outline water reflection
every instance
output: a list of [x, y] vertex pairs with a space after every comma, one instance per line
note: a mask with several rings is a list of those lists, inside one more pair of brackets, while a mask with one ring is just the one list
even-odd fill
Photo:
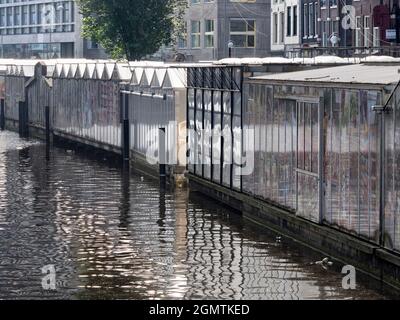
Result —
[[[60, 149], [52, 149], [46, 162], [46, 145], [20, 140], [13, 133], [0, 133], [0, 298], [139, 299], [330, 299], [385, 298], [380, 293], [361, 286], [354, 293], [341, 290], [341, 278], [339, 274], [309, 264], [317, 258], [295, 244], [247, 224], [227, 209], [197, 194], [189, 194], [185, 191], [172, 192], [141, 174], [132, 173], [130, 177], [117, 166], [118, 161], [80, 154]], [[48, 293], [41, 288], [41, 267], [54, 264], [57, 270], [57, 291]]]

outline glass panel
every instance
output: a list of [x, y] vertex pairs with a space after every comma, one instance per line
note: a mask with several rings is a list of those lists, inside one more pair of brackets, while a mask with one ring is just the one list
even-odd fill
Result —
[[317, 178], [303, 174], [298, 174], [298, 184], [297, 188], [298, 192], [298, 215], [304, 218], [314, 222], [319, 222], [319, 186], [319, 182]]
[[287, 137], [291, 136], [289, 145], [290, 145], [289, 154], [290, 158], [289, 177], [289, 182], [290, 188], [288, 198], [288, 207], [294, 210], [296, 209], [296, 174], [295, 172], [297, 160], [296, 148], [297, 136], [296, 111], [297, 107], [295, 101], [288, 101], [287, 104], [288, 116]]
[[212, 110], [211, 101], [212, 103], [211, 96], [211, 91], [204, 91], [204, 106], [205, 110], [204, 131], [203, 135], [204, 157], [204, 178], [211, 180], [211, 137], [212, 131], [211, 124], [212, 116], [211, 112]]
[[312, 113], [312, 109], [310, 104], [306, 103], [304, 103], [304, 155], [304, 170], [307, 171], [312, 172], [311, 161], [312, 139], [312, 119], [311, 117]]
[[261, 197], [263, 196], [264, 182], [264, 167], [262, 147], [262, 142], [263, 136], [262, 132], [264, 108], [263, 109], [264, 104], [263, 101], [265, 94], [264, 87], [258, 84], [255, 89], [255, 107], [254, 111], [255, 129], [255, 164], [254, 168], [255, 182], [255, 194]]
[[197, 140], [198, 144], [197, 144], [196, 167], [196, 175], [203, 177], [203, 165], [204, 161], [203, 156], [203, 136], [202, 138], [203, 130], [203, 91], [201, 90], [197, 90], [196, 93], [196, 124]]
[[264, 163], [264, 169], [266, 180], [266, 186], [264, 194], [265, 199], [273, 200], [273, 195], [272, 188], [273, 184], [272, 175], [272, 157], [273, 135], [273, 102], [274, 104], [273, 95], [273, 89], [267, 86], [267, 102], [265, 108], [265, 143], [264, 150], [265, 148]]
[[395, 96], [396, 102], [396, 109], [394, 117], [395, 130], [394, 134], [395, 138], [395, 143], [394, 150], [395, 154], [394, 165], [395, 165], [394, 170], [394, 186], [396, 203], [394, 217], [394, 236], [395, 234], [394, 242], [394, 246], [396, 250], [400, 251], [400, 108], [400, 93], [398, 87], [398, 91]]
[[[317, 104], [299, 102], [298, 105], [298, 117], [297, 121], [298, 129], [298, 135], [297, 139], [299, 147], [298, 152], [298, 159], [301, 159], [298, 163], [297, 182], [297, 202], [298, 206], [297, 210], [297, 214], [304, 218], [312, 221], [319, 222], [319, 177], [314, 175], [319, 173], [318, 165], [316, 171], [318, 172], [313, 172], [312, 163], [312, 153], [315, 152], [318, 158], [319, 150], [319, 116], [319, 105]], [[304, 162], [301, 160], [304, 155]], [[316, 134], [312, 132], [316, 130]], [[313, 138], [315, 134], [317, 138]]]
[[232, 122], [231, 124], [232, 119], [231, 114], [232, 110], [231, 101], [231, 92], [223, 92], [223, 106], [224, 110], [223, 125], [223, 152], [224, 156], [223, 157], [224, 161], [223, 166], [223, 184], [226, 186], [231, 187], [231, 180], [232, 158]]
[[189, 165], [188, 165], [190, 173], [194, 173], [195, 155], [197, 152], [196, 150], [197, 146], [195, 134], [195, 90], [193, 89], [189, 89], [188, 92], [189, 116], [188, 114], [189, 128], [189, 148], [190, 152], [189, 159]]
[[[379, 132], [378, 119], [376, 113], [372, 111], [372, 107], [379, 104], [381, 100], [381, 96], [379, 92], [368, 92], [368, 140], [368, 150], [369, 154], [368, 167], [368, 204], [369, 238], [378, 242], [379, 241], [380, 215], [379, 201], [380, 197], [380, 190], [379, 183], [380, 179], [379, 166], [379, 162], [378, 158], [380, 153], [379, 149], [378, 136]], [[363, 198], [359, 201], [362, 202]], [[362, 141], [366, 141], [366, 139]]]
[[279, 140], [279, 111], [278, 106], [276, 101], [274, 101], [273, 108], [271, 112], [271, 116], [272, 124], [271, 122], [272, 130], [272, 154], [271, 161], [272, 159], [271, 174], [271, 200], [279, 203]]
[[397, 93], [391, 103], [394, 109], [393, 113], [386, 115], [385, 118], [386, 143], [385, 148], [386, 155], [385, 170], [386, 175], [385, 180], [385, 230], [384, 241], [385, 247], [392, 249], [400, 249], [399, 247], [396, 248], [396, 231], [398, 232], [397, 222], [398, 220], [398, 195], [399, 186], [398, 179], [399, 181], [398, 164], [397, 165], [398, 157], [397, 155], [399, 146], [399, 129], [400, 131], [399, 122], [399, 96]]
[[[254, 122], [255, 94], [255, 87], [258, 85], [250, 84], [247, 86], [245, 86], [244, 92], [244, 96], [249, 98], [245, 100], [244, 107], [243, 122], [244, 132], [243, 149], [244, 147], [243, 159], [246, 159], [246, 172], [243, 172], [243, 178], [242, 176], [243, 186], [243, 192], [250, 194], [254, 194], [254, 168], [253, 164], [248, 163], [249, 159], [252, 155], [254, 148], [254, 140], [255, 142], [254, 131], [255, 129]], [[251, 168], [248, 168], [250, 164]]]
[[359, 92], [350, 92], [349, 119], [348, 125], [349, 139], [349, 226], [350, 230], [360, 235], [361, 216], [359, 214], [359, 153], [360, 146], [359, 127]]
[[298, 116], [297, 135], [298, 139], [297, 144], [297, 167], [304, 170], [305, 168], [305, 140], [304, 142], [305, 136], [305, 131], [304, 120], [305, 114], [304, 103], [298, 103]]
[[212, 165], [213, 163], [213, 181], [221, 184], [221, 136], [222, 132], [221, 103], [221, 91], [214, 91], [213, 95], [214, 115], [214, 127], [212, 140], [213, 148]]
[[286, 175], [287, 166], [286, 147], [286, 127], [285, 120], [286, 104], [286, 100], [277, 100], [275, 104], [276, 108], [275, 107], [276, 119], [276, 127], [279, 139], [278, 141], [277, 158], [277, 165], [278, 169], [277, 184], [278, 195], [277, 200], [280, 205], [286, 206], [286, 190], [287, 186]]
[[241, 188], [241, 175], [242, 153], [242, 133], [241, 126], [242, 118], [241, 114], [242, 102], [241, 93], [234, 93], [234, 108], [233, 131], [233, 135], [234, 139], [233, 146], [234, 150], [233, 151], [234, 155], [233, 182], [233, 186], [236, 190]]

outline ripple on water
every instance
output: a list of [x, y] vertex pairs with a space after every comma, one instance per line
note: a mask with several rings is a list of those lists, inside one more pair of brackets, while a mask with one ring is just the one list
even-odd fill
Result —
[[[133, 175], [130, 181], [122, 177], [119, 168], [111, 161], [96, 161], [93, 156], [53, 148], [49, 162], [44, 160], [45, 147], [38, 142], [21, 140], [14, 133], [2, 132], [0, 136], [0, 298], [25, 299], [108, 299], [300, 299], [338, 299], [385, 298], [381, 293], [362, 286], [355, 292], [342, 291], [340, 274], [309, 265], [316, 257], [295, 244], [248, 225], [224, 208], [196, 194], [190, 196], [185, 192], [162, 191], [157, 183], [140, 175]], [[52, 292], [42, 290], [42, 267], [48, 265], [56, 266], [57, 291]]]

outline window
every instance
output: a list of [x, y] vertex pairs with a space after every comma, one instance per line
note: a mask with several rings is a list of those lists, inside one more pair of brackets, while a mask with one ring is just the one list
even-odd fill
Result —
[[292, 34], [292, 7], [288, 7], [287, 10], [287, 36], [291, 36]]
[[308, 37], [308, 30], [309, 32], [308, 25], [308, 5], [306, 4], [304, 4], [303, 15], [303, 36], [304, 38]]
[[380, 28], [378, 27], [374, 27], [373, 32], [373, 46], [376, 47], [380, 47], [381, 40], [380, 37]]
[[254, 48], [256, 40], [255, 37], [256, 28], [256, 24], [255, 20], [235, 19], [230, 20], [230, 37], [236, 47], [249, 48]]
[[308, 33], [309, 37], [315, 36], [313, 35], [315, 34], [314, 32], [315, 30], [314, 29], [315, 25], [314, 20], [313, 20], [315, 16], [314, 15], [314, 7], [313, 3], [310, 3], [309, 6], [309, 24], [308, 22], [309, 29]]
[[200, 21], [191, 21], [191, 47], [194, 48], [200, 48], [200, 44], [201, 28]]
[[285, 35], [284, 36], [285, 30], [285, 21], [284, 12], [281, 12], [280, 15], [280, 42], [283, 43], [284, 43], [284, 39]]
[[356, 18], [356, 22], [355, 39], [355, 46], [358, 47], [362, 47], [363, 45], [363, 39], [362, 35], [363, 31], [363, 22], [361, 17], [359, 16], [357, 16]]
[[214, 20], [205, 20], [205, 47], [209, 48], [213, 48], [214, 46], [214, 35], [215, 27]]
[[275, 13], [273, 15], [273, 42], [274, 44], [278, 43], [278, 15], [279, 14]]
[[371, 27], [370, 18], [369, 16], [365, 16], [364, 19], [364, 46], [367, 47], [371, 46]]
[[183, 31], [181, 35], [179, 35], [177, 42], [178, 48], [187, 48], [187, 22], [185, 22], [184, 26], [182, 31]]

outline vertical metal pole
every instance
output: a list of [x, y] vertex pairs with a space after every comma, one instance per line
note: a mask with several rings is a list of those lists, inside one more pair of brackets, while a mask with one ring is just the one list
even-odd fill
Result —
[[[197, 130], [198, 132], [197, 123], [197, 93], [199, 89], [194, 89], [194, 112], [193, 114], [194, 128], [193, 132], [194, 136], [194, 144], [190, 149], [191, 154], [193, 154], [194, 163], [193, 164], [193, 169], [194, 175], [197, 175], [198, 157], [198, 139]], [[197, 69], [194, 69], [194, 72], [197, 73]], [[196, 82], [194, 86], [198, 86]]]
[[[244, 146], [245, 139], [244, 138], [244, 70], [242, 66], [240, 69], [241, 76], [240, 77], [240, 87], [241, 107], [240, 105], [241, 111], [240, 109], [241, 115], [240, 123], [241, 141], [241, 148], [240, 153], [241, 151], [240, 162], [240, 166], [243, 167]], [[241, 168], [240, 173], [240, 192], [243, 192], [243, 171]], [[245, 97], [248, 98], [250, 97]]]
[[231, 107], [230, 105], [231, 111], [231, 116], [230, 129], [231, 139], [230, 144], [231, 152], [230, 157], [231, 155], [230, 172], [230, 188], [233, 189], [234, 179], [234, 158], [234, 132], [233, 128], [234, 124], [234, 114], [235, 98], [236, 98], [233, 90], [235, 90], [234, 85], [235, 82], [233, 78], [234, 76], [234, 71], [232, 66], [230, 69], [230, 78], [231, 93], [230, 91], [231, 97], [230, 101]]
[[[205, 174], [204, 147], [204, 140], [205, 120], [205, 102], [204, 104], [205, 98], [204, 100], [205, 93], [205, 89], [202, 89], [202, 114], [202, 125], [201, 130], [202, 130], [201, 134], [202, 148], [201, 153], [202, 157], [201, 162], [202, 172], [202, 176], [200, 177], [204, 178]], [[202, 88], [205, 88], [205, 70], [203, 67], [202, 71], [203, 75], [202, 76], [203, 80], [202, 81]]]
[[19, 133], [20, 137], [25, 137], [25, 112], [24, 112], [25, 107], [24, 102], [20, 101], [18, 105], [19, 111]]
[[3, 131], [5, 130], [5, 103], [4, 99], [1, 99], [0, 104], [0, 130]]
[[124, 165], [124, 168], [129, 167], [130, 155], [130, 131], [129, 110], [129, 96], [130, 95], [126, 94], [121, 96], [122, 109], [123, 115], [123, 119], [122, 123], [123, 127], [122, 138], [123, 138], [122, 149], [123, 147], [122, 153]]
[[[189, 96], [189, 89], [190, 83], [186, 89], [186, 128], [187, 132], [186, 137], [186, 169], [189, 173], [190, 160], [191, 162], [190, 154], [190, 150], [191, 148], [189, 135], [190, 125], [190, 119]], [[188, 70], [188, 76], [189, 78], [190, 67]], [[188, 82], [189, 84], [189, 79]]]
[[380, 128], [379, 132], [381, 136], [379, 140], [379, 149], [380, 151], [379, 160], [380, 180], [379, 189], [380, 217], [380, 233], [379, 242], [381, 246], [385, 246], [385, 167], [384, 169], [385, 158], [385, 113], [383, 112], [377, 115], [380, 119], [379, 124], [380, 122]]
[[166, 129], [164, 128], [160, 128], [159, 131], [159, 174], [161, 179], [165, 179], [167, 174], [166, 169]]
[[130, 126], [129, 119], [124, 119], [123, 124], [123, 134], [124, 138], [123, 145], [123, 158], [124, 162], [129, 162], [130, 160]]
[[[318, 107], [319, 123], [319, 156], [318, 164], [319, 178], [319, 223], [322, 224], [324, 220], [325, 216], [325, 178], [324, 174], [325, 152], [325, 125], [324, 121], [325, 115], [325, 107], [323, 98], [321, 98], [320, 102], [317, 107]], [[324, 94], [327, 94], [325, 90]]]
[[50, 134], [50, 108], [49, 106], [45, 106], [45, 128], [46, 146], [46, 160], [49, 161], [50, 159], [50, 141], [51, 143]]
[[[224, 150], [224, 146], [225, 144], [223, 132], [224, 127], [224, 115], [225, 117], [224, 110], [224, 98], [226, 91], [222, 90], [221, 93], [221, 97], [220, 101], [221, 105], [221, 134], [220, 153], [220, 185], [223, 185], [224, 170], [224, 163], [225, 161], [224, 156], [225, 158]], [[222, 81], [221, 81], [222, 83], [224, 82]], [[221, 76], [222, 78], [222, 73]]]
[[20, 137], [25, 138], [26, 138], [29, 136], [28, 117], [28, 111], [26, 99], [25, 103], [24, 101], [20, 101], [18, 105], [19, 111], [19, 131]]
[[46, 141], [46, 145], [50, 145], [50, 112], [50, 108], [49, 106], [45, 106], [45, 123]]

